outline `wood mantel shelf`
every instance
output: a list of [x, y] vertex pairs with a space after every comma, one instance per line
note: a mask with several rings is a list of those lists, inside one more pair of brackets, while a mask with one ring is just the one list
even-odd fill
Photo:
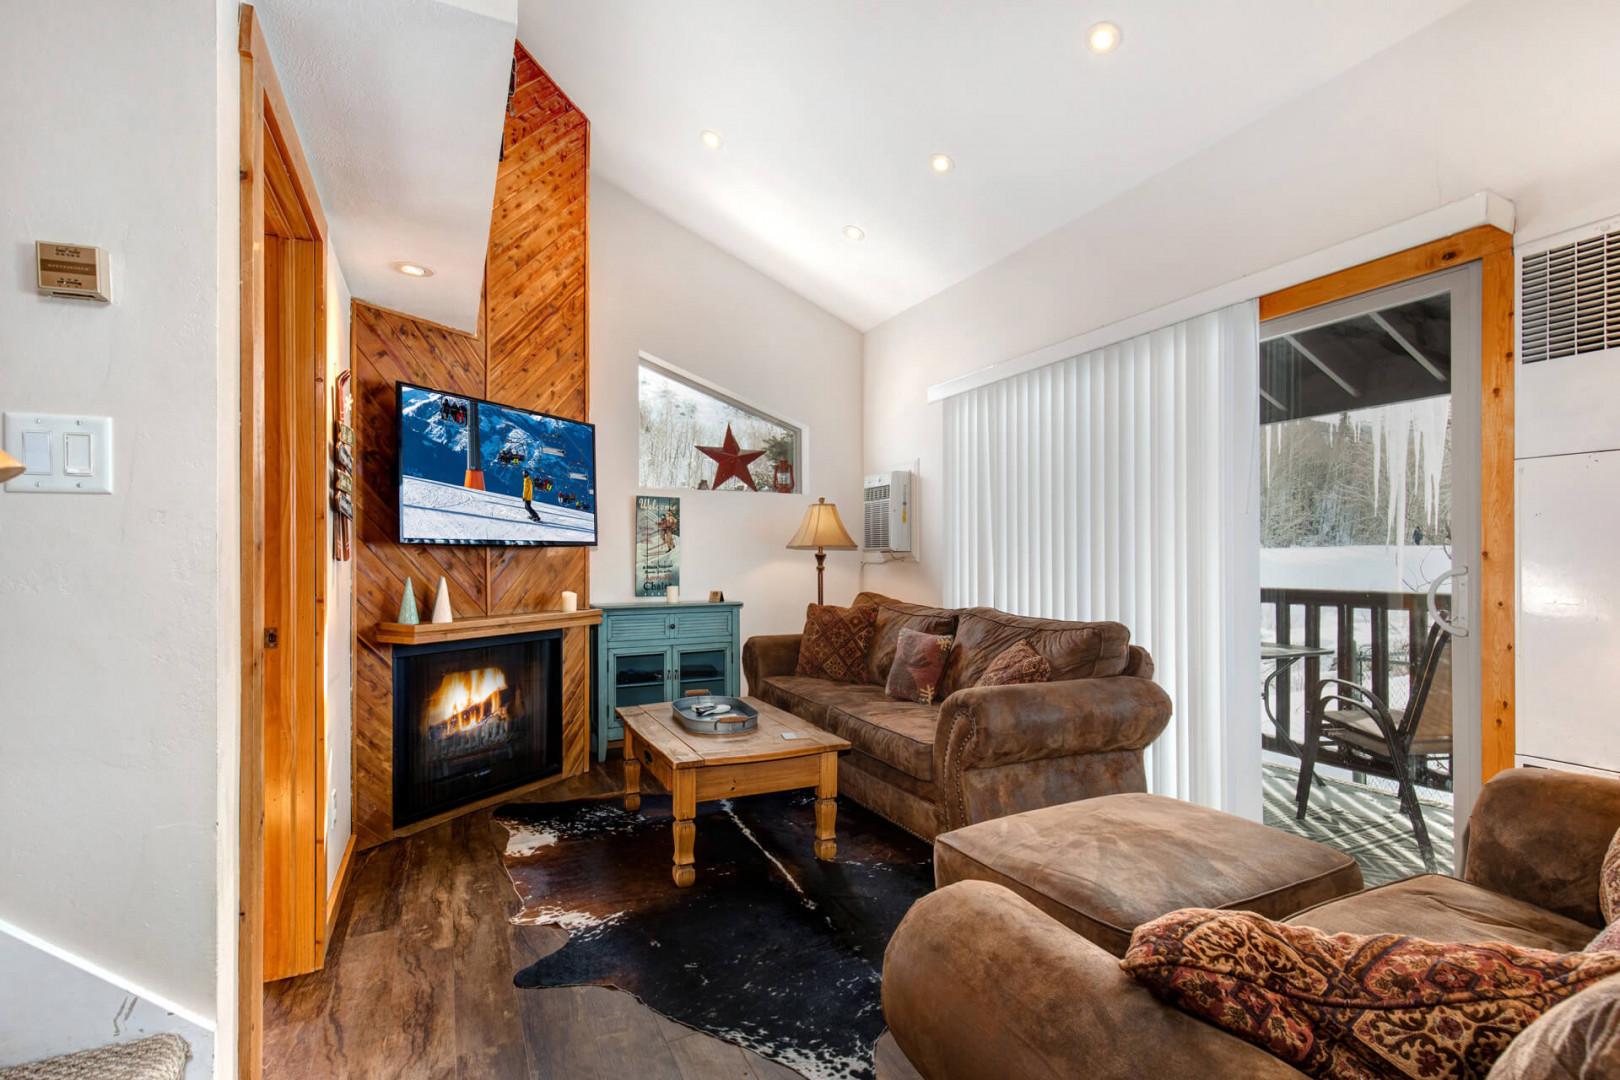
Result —
[[382, 623], [377, 625], [374, 637], [377, 642], [394, 645], [414, 645], [596, 625], [602, 621], [602, 612], [597, 609], [584, 609], [572, 612], [552, 611], [461, 618], [448, 623], [425, 622], [416, 624]]

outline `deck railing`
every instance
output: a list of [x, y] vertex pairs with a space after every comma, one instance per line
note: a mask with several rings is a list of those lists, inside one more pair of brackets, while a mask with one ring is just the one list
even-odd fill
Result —
[[[1299, 661], [1306, 698], [1323, 676], [1323, 660], [1332, 659], [1335, 676], [1365, 685], [1383, 701], [1393, 704], [1390, 694], [1392, 675], [1408, 680], [1403, 701], [1409, 697], [1415, 671], [1408, 655], [1413, 644], [1423, 642], [1430, 622], [1429, 602], [1426, 593], [1347, 591], [1292, 588], [1262, 588], [1261, 605], [1273, 609], [1276, 643], [1322, 647], [1322, 624], [1329, 619], [1334, 628], [1331, 658], [1311, 656]], [[1272, 683], [1273, 707], [1282, 732], [1263, 730], [1263, 748], [1292, 756], [1298, 756], [1292, 723], [1294, 712], [1292, 671], [1285, 671]], [[1405, 623], [1407, 646], [1392, 653], [1389, 631], [1392, 621]], [[1368, 612], [1367, 628], [1359, 624], [1357, 613]]]

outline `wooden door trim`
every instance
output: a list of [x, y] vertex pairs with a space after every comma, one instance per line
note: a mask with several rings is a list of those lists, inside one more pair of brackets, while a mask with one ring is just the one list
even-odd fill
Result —
[[264, 791], [262, 761], [264, 677], [264, 476], [265, 472], [264, 337], [264, 190], [259, 182], [264, 150], [263, 94], [254, 57], [266, 53], [250, 6], [240, 11], [239, 34], [240, 109], [239, 294], [240, 379], [240, 611], [242, 686], [240, 701], [237, 974], [237, 1073], [241, 1080], [258, 1080], [262, 1073], [263, 1013], [263, 849]]
[[1259, 320], [1265, 322], [1304, 310], [1351, 297], [1491, 256], [1511, 253], [1513, 236], [1493, 226], [1484, 225], [1266, 294], [1259, 298]]
[[303, 659], [295, 673], [304, 707], [294, 719], [292, 801], [299, 811], [292, 857], [298, 873], [298, 935], [308, 967], [318, 966], [325, 952], [329, 916], [325, 848], [325, 584], [329, 556], [325, 529], [327, 505], [327, 347], [325, 287], [327, 224], [258, 20], [250, 4], [239, 9], [240, 124], [240, 514], [242, 691], [240, 724], [239, 919], [237, 946], [237, 1075], [254, 1080], [262, 1073], [265, 954], [265, 742], [266, 412], [270, 369], [266, 353], [267, 204], [284, 244], [294, 251], [297, 337], [286, 368], [286, 399], [295, 409], [294, 438], [294, 573], [310, 587], [294, 586]]
[[1515, 764], [1514, 613], [1515, 609], [1514, 532], [1514, 316], [1513, 239], [1509, 233], [1488, 224], [1261, 296], [1258, 316], [1263, 322], [1475, 261], [1481, 262], [1481, 559], [1478, 576], [1480, 602], [1482, 781]]
[[263, 98], [263, 119], [271, 125], [299, 196], [299, 205], [307, 217], [314, 236], [324, 240], [329, 234], [328, 225], [318, 199], [317, 188], [292, 122], [292, 114], [280, 85], [260, 23], [251, 4], [243, 4], [240, 9], [238, 47], [244, 66], [244, 75], [251, 74], [252, 80], [243, 82], [241, 88], [245, 99], [250, 90]]

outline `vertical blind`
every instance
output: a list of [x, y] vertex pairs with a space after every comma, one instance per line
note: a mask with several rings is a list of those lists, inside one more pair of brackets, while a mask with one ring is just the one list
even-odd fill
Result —
[[1175, 709], [1169, 728], [1146, 753], [1150, 790], [1255, 817], [1260, 817], [1259, 498], [1258, 332], [1256, 303], [1247, 302], [948, 398], [945, 418], [946, 602], [953, 606], [984, 605], [1031, 616], [1123, 622], [1156, 659], [1156, 681], [1170, 694]]

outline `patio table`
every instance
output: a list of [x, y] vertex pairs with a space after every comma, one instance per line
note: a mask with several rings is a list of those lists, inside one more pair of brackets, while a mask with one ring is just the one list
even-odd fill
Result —
[[1272, 705], [1272, 688], [1276, 681], [1298, 661], [1310, 657], [1320, 658], [1334, 655], [1334, 650], [1322, 647], [1268, 642], [1261, 642], [1261, 660], [1275, 664], [1274, 670], [1264, 680], [1262, 691], [1262, 702], [1266, 717], [1273, 724], [1279, 744], [1295, 757], [1299, 757], [1299, 749], [1292, 739], [1285, 722], [1279, 720]]

